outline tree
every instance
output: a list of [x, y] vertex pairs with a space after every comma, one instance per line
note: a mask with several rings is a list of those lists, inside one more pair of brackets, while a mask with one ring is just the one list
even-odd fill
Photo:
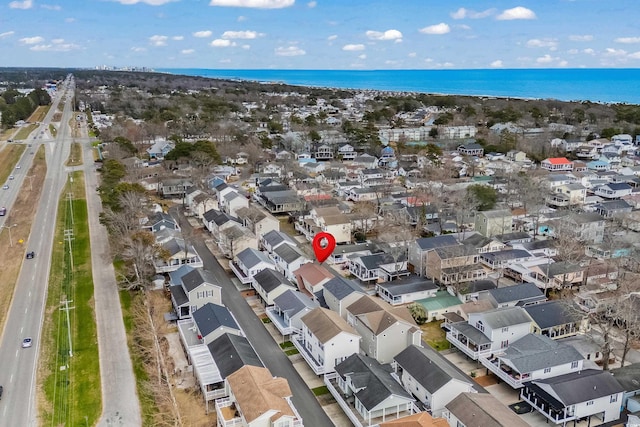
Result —
[[408, 309], [415, 322], [419, 325], [423, 325], [427, 320], [427, 313], [423, 305], [419, 303], [415, 302], [407, 306]]
[[495, 205], [497, 201], [497, 191], [491, 187], [485, 185], [479, 184], [475, 184], [468, 187], [467, 191], [472, 198], [478, 202], [477, 209], [481, 211], [491, 210]]
[[148, 288], [156, 274], [154, 262], [154, 258], [166, 258], [167, 255], [163, 248], [155, 244], [155, 237], [152, 233], [145, 231], [138, 231], [124, 238], [122, 253], [120, 255], [125, 262], [126, 274], [122, 286], [128, 290], [138, 290]]

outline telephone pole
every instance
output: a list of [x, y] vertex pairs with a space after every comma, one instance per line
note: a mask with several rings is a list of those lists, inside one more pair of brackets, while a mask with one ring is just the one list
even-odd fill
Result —
[[68, 331], [69, 351], [69, 357], [73, 357], [72, 344], [72, 340], [71, 329], [69, 313], [70, 310], [76, 308], [74, 307], [69, 307], [69, 303], [71, 303], [74, 301], [68, 301], [65, 296], [65, 300], [61, 303], [65, 305], [59, 309], [62, 310], [66, 312], [67, 327]]

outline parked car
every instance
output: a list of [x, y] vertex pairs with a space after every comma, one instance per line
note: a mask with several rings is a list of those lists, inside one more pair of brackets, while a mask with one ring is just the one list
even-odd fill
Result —
[[26, 338], [24, 338], [22, 342], [22, 348], [27, 348], [31, 347], [33, 343], [32, 338], [28, 337]]

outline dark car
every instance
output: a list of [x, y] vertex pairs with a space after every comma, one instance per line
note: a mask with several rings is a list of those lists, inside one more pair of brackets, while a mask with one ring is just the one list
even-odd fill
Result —
[[26, 258], [29, 259], [33, 259], [35, 256], [35, 252], [33, 251], [31, 251], [26, 253]]
[[2, 398], [3, 388], [4, 387], [0, 386], [0, 399]]

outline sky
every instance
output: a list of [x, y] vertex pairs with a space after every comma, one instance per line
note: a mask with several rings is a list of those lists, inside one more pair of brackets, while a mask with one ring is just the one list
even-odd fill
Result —
[[345, 70], [391, 69], [590, 68], [640, 68], [640, 27], [637, 22], [640, 6], [639, 0], [466, 0], [160, 0], [0, 0], [0, 66], [64, 67], [127, 66], [163, 68], [260, 69], [322, 69]]

